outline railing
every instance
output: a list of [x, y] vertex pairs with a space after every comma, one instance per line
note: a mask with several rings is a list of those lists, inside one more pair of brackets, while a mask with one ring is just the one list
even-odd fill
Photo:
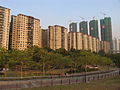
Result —
[[0, 90], [6, 90], [15, 89], [28, 88], [39, 87], [50, 86], [63, 85], [72, 84], [84, 82], [90, 82], [90, 81], [102, 79], [107, 78], [115, 77], [120, 75], [120, 70], [112, 70], [108, 71], [100, 71], [88, 73], [76, 74], [71, 75], [55, 76], [38, 77], [33, 77], [23, 78], [20, 80], [16, 80], [14, 79], [18, 79], [16, 78], [13, 79], [12, 77], [13, 80], [3, 81], [1, 79], [0, 84]]

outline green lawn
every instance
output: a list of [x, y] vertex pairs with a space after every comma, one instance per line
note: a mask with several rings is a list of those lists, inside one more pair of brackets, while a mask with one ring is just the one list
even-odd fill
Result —
[[21, 89], [24, 90], [120, 90], [120, 77], [115, 77], [117, 78], [107, 79], [101, 80], [89, 82], [90, 83], [83, 83], [70, 85], [60, 86], [47, 87], [33, 88], [29, 89], [31, 88], [27, 89]]

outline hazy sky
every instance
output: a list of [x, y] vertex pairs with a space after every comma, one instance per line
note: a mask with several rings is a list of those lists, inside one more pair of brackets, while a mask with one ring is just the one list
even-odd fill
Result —
[[104, 17], [101, 13], [102, 12], [106, 13], [106, 14], [112, 18], [113, 34], [114, 37], [116, 37], [120, 38], [120, 0], [0, 0], [0, 5], [11, 9], [11, 14], [16, 15], [20, 13], [22, 13], [28, 15], [33, 16], [40, 19], [41, 20], [41, 24], [42, 28], [47, 28], [49, 24], [50, 25], [54, 25], [57, 24], [62, 25], [66, 27], [68, 27], [68, 24], [70, 20], [81, 20], [80, 17], [84, 17], [86, 21], [87, 20], [91, 20], [93, 16], [96, 16], [96, 20], [97, 18], [98, 20]]

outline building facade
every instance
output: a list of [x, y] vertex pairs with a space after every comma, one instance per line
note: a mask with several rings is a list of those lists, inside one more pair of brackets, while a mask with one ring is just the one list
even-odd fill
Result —
[[64, 49], [68, 50], [68, 46], [67, 35], [68, 33], [67, 28], [60, 26], [57, 25], [53, 26], [49, 26], [49, 46], [50, 48], [55, 50], [60, 48], [64, 48]]
[[42, 41], [41, 39], [42, 43], [41, 41], [42, 45], [42, 48], [47, 47], [48, 47], [48, 35], [49, 37], [48, 33], [48, 29], [41, 29], [41, 37]]
[[110, 43], [111, 42], [105, 41], [100, 41], [100, 50], [105, 52], [106, 53], [110, 53], [111, 52]]
[[100, 42], [98, 38], [93, 37], [89, 35], [78, 32], [69, 32], [68, 35], [68, 49], [70, 50], [71, 49], [84, 50], [88, 50], [92, 52], [99, 52], [100, 48], [99, 50], [100, 43], [98, 42]]
[[88, 36], [87, 34], [83, 34], [82, 38], [83, 37], [82, 39], [83, 43], [83, 50], [89, 50], [89, 47]]
[[88, 25], [87, 21], [83, 21], [79, 23], [79, 32], [83, 33], [88, 35]]
[[40, 29], [41, 29], [40, 24], [40, 20], [33, 17], [24, 15], [23, 14], [19, 14], [16, 16], [12, 16], [11, 19], [11, 27], [10, 32], [12, 36], [11, 37], [11, 42], [10, 46], [12, 50], [13, 49], [24, 50], [24, 49], [29, 48], [33, 46], [37, 46], [39, 47], [43, 46], [41, 44], [41, 38], [40, 40], [41, 35], [40, 32], [41, 34]]
[[9, 25], [10, 21], [9, 22], [10, 18], [10, 9], [0, 6], [0, 46], [3, 48], [8, 50], [9, 46], [8, 48], [9, 44], [9, 35], [10, 23]]
[[82, 33], [78, 32], [69, 32], [68, 35], [68, 48], [69, 50], [72, 49], [82, 50], [83, 48], [82, 35]]
[[105, 18], [100, 20], [101, 32], [101, 41], [106, 41], [110, 42], [111, 51], [113, 49], [112, 36], [112, 31], [111, 18], [109, 17], [105, 17]]
[[73, 23], [75, 22], [69, 24], [69, 32], [77, 32], [77, 23]]
[[89, 23], [89, 27], [90, 35], [94, 37], [99, 38], [98, 25], [98, 20], [91, 20]]
[[120, 39], [114, 38], [113, 41], [113, 53], [120, 53]]
[[93, 52], [93, 47], [94, 49], [93, 44], [93, 37], [89, 35], [88, 38], [88, 50], [92, 52]]

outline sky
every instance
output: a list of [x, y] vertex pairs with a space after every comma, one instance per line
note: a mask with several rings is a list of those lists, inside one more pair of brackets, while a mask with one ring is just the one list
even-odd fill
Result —
[[16, 15], [20, 13], [30, 16], [32, 16], [41, 20], [41, 24], [42, 28], [48, 28], [49, 25], [61, 25], [67, 27], [70, 22], [71, 21], [75, 21], [80, 22], [81, 20], [80, 16], [81, 17], [83, 17], [88, 21], [92, 20], [95, 15], [95, 19], [99, 20], [105, 17], [104, 16], [102, 13], [106, 13], [106, 17], [107, 16], [112, 18], [113, 38], [114, 37], [120, 38], [120, 0], [0, 0], [0, 5], [11, 9], [11, 15]]

